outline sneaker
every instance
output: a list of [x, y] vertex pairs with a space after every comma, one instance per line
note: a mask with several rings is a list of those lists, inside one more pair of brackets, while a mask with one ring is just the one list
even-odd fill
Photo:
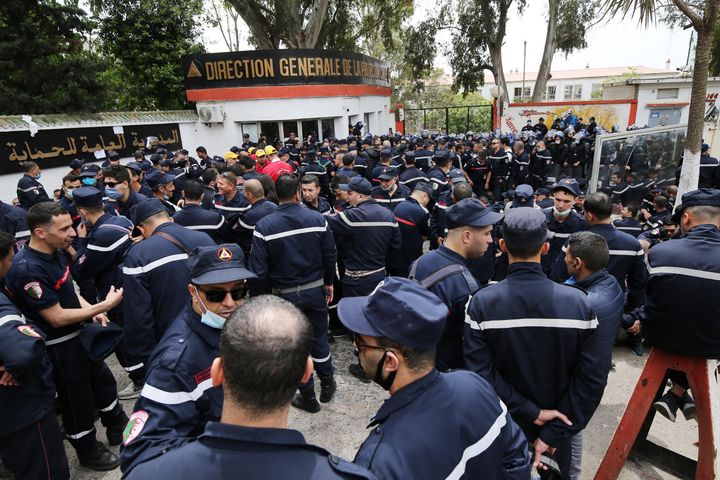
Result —
[[353, 376], [359, 380], [364, 383], [370, 383], [370, 379], [368, 379], [364, 371], [358, 363], [349, 365], [349, 371]]
[[679, 407], [679, 403], [681, 398], [671, 392], [667, 392], [657, 401], [653, 404], [653, 408], [659, 413], [674, 423], [676, 420], [676, 414]]
[[629, 345], [630, 349], [635, 355], [639, 356], [643, 356], [644, 352], [643, 338], [638, 335], [630, 335], [629, 338]]
[[141, 384], [139, 385], [132, 382], [122, 390], [118, 392], [118, 399], [123, 400], [127, 400], [134, 399], [139, 397], [141, 392], [144, 385]]
[[105, 446], [98, 442], [95, 450], [89, 453], [82, 453], [78, 452], [77, 454], [80, 465], [87, 468], [98, 471], [106, 471], [113, 470], [119, 467], [119, 460], [118, 456], [109, 451]]
[[693, 420], [697, 419], [697, 411], [696, 406], [694, 400], [686, 390], [680, 399], [680, 408], [686, 420]]

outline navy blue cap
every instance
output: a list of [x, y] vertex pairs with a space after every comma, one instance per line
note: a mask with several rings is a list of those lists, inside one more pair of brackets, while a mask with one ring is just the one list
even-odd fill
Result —
[[72, 169], [77, 169], [81, 168], [84, 164], [85, 163], [84, 160], [76, 158], [70, 162], [69, 167]]
[[108, 152], [107, 153], [106, 155], [109, 161], [118, 161], [120, 160], [120, 156], [116, 151], [112, 150]]
[[380, 155], [382, 157], [391, 157], [393, 156], [393, 152], [392, 151], [390, 148], [385, 148], [381, 150]]
[[95, 177], [97, 174], [101, 169], [98, 165], [92, 164], [86, 164], [81, 167], [81, 172], [79, 176], [82, 177]]
[[513, 198], [512, 208], [521, 207], [533, 207], [533, 198], [534, 192], [531, 186], [526, 184], [520, 184], [515, 190]]
[[150, 155], [149, 161], [153, 163], [151, 164], [158, 164], [162, 159], [162, 155], [158, 153], [157, 153]]
[[576, 179], [572, 178], [565, 178], [560, 180], [552, 186], [552, 191], [554, 192], [558, 190], [564, 190], [570, 193], [575, 196], [580, 196], [580, 188], [578, 183]]
[[120, 325], [110, 322], [104, 327], [98, 323], [86, 323], [82, 329], [79, 336], [80, 343], [84, 347], [92, 361], [101, 361], [108, 357], [115, 349], [124, 336], [123, 329]]
[[338, 315], [342, 323], [352, 332], [362, 335], [385, 338], [405, 346], [421, 350], [431, 350], [436, 347], [442, 336], [448, 311], [446, 307], [436, 295], [413, 281], [402, 277], [386, 277], [369, 296], [343, 298], [338, 305]]
[[684, 210], [689, 207], [700, 206], [707, 206], [720, 207], [720, 189], [701, 188], [703, 189], [694, 190], [683, 194], [681, 204], [676, 206], [672, 218], [672, 219], [677, 225]]
[[167, 159], [160, 162], [161, 167], [162, 166], [171, 167], [175, 166], [173, 160], [169, 159]]
[[451, 158], [450, 152], [448, 150], [444, 149], [440, 149], [435, 151], [433, 158]]
[[705, 152], [709, 150], [710, 148], [710, 146], [708, 144], [704, 143], [701, 146], [701, 152]]
[[190, 178], [200, 178], [202, 174], [203, 170], [201, 166], [198, 164], [193, 164], [188, 168], [187, 177]]
[[539, 188], [533, 193], [536, 195], [543, 195], [548, 196], [550, 195], [550, 191], [546, 188], [542, 187], [540, 188]]
[[166, 208], [160, 200], [156, 198], [149, 198], [137, 204], [131, 208], [130, 213], [131, 221], [137, 226], [153, 215], [162, 212], [167, 212]]
[[191, 282], [198, 285], [206, 285], [228, 283], [251, 278], [256, 278], [255, 274], [245, 268], [243, 250], [236, 244], [222, 244], [214, 246], [202, 246], [194, 248], [189, 256], [188, 263], [190, 270]]
[[416, 152], [411, 150], [409, 150], [404, 153], [404, 158], [410, 160], [414, 160], [416, 156]]
[[380, 179], [389, 180], [397, 177], [398, 175], [397, 169], [392, 167], [384, 167], [381, 171], [380, 175], [378, 175], [378, 179]]
[[432, 187], [428, 182], [422, 182], [422, 181], [416, 183], [413, 189], [413, 191], [418, 190], [423, 192], [427, 194], [432, 200], [434, 197], [435, 192]]
[[465, 174], [464, 173], [461, 169], [455, 168], [451, 169], [448, 173], [448, 177], [451, 181], [454, 184], [466, 182]]
[[328, 153], [330, 151], [328, 147], [323, 147], [325, 146], [321, 147], [320, 146], [319, 151], [321, 153]]
[[370, 182], [364, 178], [360, 177], [354, 177], [346, 184], [342, 184], [338, 185], [338, 189], [345, 191], [354, 191], [358, 193], [366, 195], [370, 195], [372, 191], [372, 186]]
[[216, 164], [225, 163], [225, 159], [222, 156], [216, 155], [209, 159], [209, 162], [212, 164]]
[[456, 228], [465, 226], [482, 227], [492, 225], [501, 220], [503, 216], [486, 207], [477, 198], [466, 198], [448, 207], [445, 214], [446, 225], [449, 230]]
[[173, 181], [176, 177], [173, 175], [167, 174], [159, 170], [153, 170], [146, 174], [145, 178], [148, 186], [152, 189], [160, 185], [163, 185]]
[[533, 208], [512, 208], [506, 213], [503, 224], [503, 238], [510, 249], [517, 249], [530, 251], [539, 248], [547, 239], [548, 230], [546, 217], [542, 210]]
[[137, 162], [131, 162], [125, 165], [127, 169], [137, 173], [138, 174], [142, 173], [142, 165]]
[[166, 159], [170, 159], [174, 158], [174, 153], [172, 151], [168, 151], [165, 153]]
[[79, 207], [92, 208], [103, 207], [102, 192], [98, 189], [93, 187], [85, 186], [73, 190], [73, 200], [76, 206]]

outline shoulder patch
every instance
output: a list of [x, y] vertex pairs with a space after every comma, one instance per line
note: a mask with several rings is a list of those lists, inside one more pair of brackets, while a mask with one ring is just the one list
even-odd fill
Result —
[[17, 330], [24, 335], [32, 337], [41, 338], [42, 338], [40, 334], [35, 331], [30, 325], [21, 325], [17, 327]]
[[23, 289], [28, 296], [36, 300], [42, 299], [43, 292], [42, 288], [39, 282], [34, 281], [26, 284]]
[[132, 413], [126, 426], [123, 432], [123, 445], [126, 446], [140, 435], [149, 417], [149, 413], [143, 410], [139, 410]]

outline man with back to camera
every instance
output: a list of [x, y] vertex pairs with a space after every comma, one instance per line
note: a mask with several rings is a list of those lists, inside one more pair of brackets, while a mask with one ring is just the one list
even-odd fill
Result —
[[426, 238], [430, 238], [429, 219], [429, 213], [427, 208], [433, 197], [433, 188], [426, 182], [417, 182], [412, 193], [394, 209], [394, 214], [399, 226], [402, 244], [400, 249], [392, 248], [389, 254], [386, 266], [389, 275], [407, 277], [412, 263], [423, 254], [423, 243]]
[[478, 373], [491, 383], [533, 445], [535, 455], [534, 466], [549, 465], [542, 459], [553, 448], [561, 476], [567, 478], [571, 453], [571, 437], [586, 426], [600, 401], [607, 379], [599, 367], [601, 359], [596, 331], [598, 321], [587, 296], [579, 289], [555, 283], [544, 276], [540, 263], [541, 256], [548, 251], [546, 218], [542, 211], [530, 208], [516, 208], [507, 212], [503, 225], [503, 238], [499, 240], [500, 249], [508, 254], [509, 265], [506, 280], [480, 289], [469, 302], [464, 329], [464, 355], [467, 368]]
[[290, 303], [275, 296], [263, 295], [249, 300], [229, 318], [220, 336], [219, 357], [214, 360], [210, 371], [213, 387], [224, 389], [221, 422], [209, 422], [203, 435], [138, 466], [127, 476], [127, 480], [144, 480], [150, 478], [171, 478], [175, 480], [218, 479], [279, 480], [374, 479], [365, 469], [347, 462], [316, 446], [307, 444], [301, 433], [287, 427], [291, 400], [299, 384], [306, 383], [312, 375], [313, 363], [309, 356], [313, 340], [313, 329], [300, 311]]
[[176, 212], [173, 216], [173, 222], [186, 227], [191, 230], [201, 231], [207, 234], [217, 243], [221, 243], [229, 237], [229, 226], [224, 217], [216, 210], [208, 210], [202, 207], [202, 199], [204, 191], [204, 186], [202, 182], [194, 179], [188, 179], [185, 183], [182, 195], [184, 202], [182, 210]]
[[125, 432], [121, 454], [121, 469], [125, 475], [138, 464], [160, 455], [163, 450], [177, 446], [202, 433], [208, 421], [219, 421], [222, 407], [222, 390], [212, 387], [210, 376], [211, 364], [218, 354], [220, 332], [227, 319], [242, 303], [248, 292], [247, 279], [256, 277], [245, 266], [242, 250], [235, 244], [223, 244], [216, 246], [196, 247], [189, 256], [190, 283], [186, 286], [192, 300], [172, 323], [154, 351], [149, 363], [145, 384], [129, 421], [130, 429]]
[[342, 299], [337, 310], [341, 320], [354, 334], [354, 343], [365, 373], [390, 394], [369, 425], [373, 429], [357, 452], [354, 462], [368, 469], [379, 478], [425, 480], [442, 478], [529, 479], [530, 465], [526, 439], [488, 383], [472, 372], [460, 371], [441, 373], [435, 369], [435, 348], [443, 333], [443, 326], [447, 313], [439, 298], [411, 280], [389, 276], [368, 296]]

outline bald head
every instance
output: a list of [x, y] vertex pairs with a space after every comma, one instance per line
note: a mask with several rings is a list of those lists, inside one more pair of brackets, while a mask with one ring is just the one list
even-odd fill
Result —
[[276, 296], [264, 295], [253, 298], [235, 311], [228, 320], [222, 332], [220, 343], [220, 351], [225, 379], [224, 384], [225, 393], [236, 405], [259, 416], [287, 407], [303, 376], [312, 344], [312, 331], [308, 321], [301, 311], [290, 303]]

